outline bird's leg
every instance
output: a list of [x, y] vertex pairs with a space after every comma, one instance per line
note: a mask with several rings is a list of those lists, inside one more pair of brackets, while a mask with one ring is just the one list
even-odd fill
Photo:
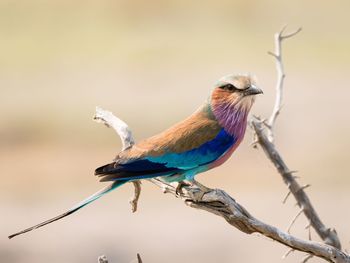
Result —
[[193, 185], [184, 181], [179, 181], [175, 191], [176, 196], [179, 197], [183, 194], [182, 188], [188, 186], [189, 186]]
[[190, 193], [191, 199], [192, 197], [192, 202], [198, 202], [202, 201], [204, 195], [210, 191], [211, 191], [211, 189], [203, 185], [197, 181], [193, 179], [191, 182], [191, 186], [192, 186]]
[[197, 181], [196, 180], [186, 181], [182, 180], [184, 181], [179, 181], [175, 191], [176, 196], [179, 197], [184, 194], [182, 189], [185, 187], [190, 187], [192, 188], [188, 189], [188, 193], [191, 197], [195, 202], [200, 201], [202, 200], [203, 196], [211, 190], [212, 189], [208, 188]]
[[192, 181], [192, 186], [194, 186], [198, 188], [203, 192], [205, 193], [210, 191], [211, 189], [203, 185], [197, 181], [195, 180]]

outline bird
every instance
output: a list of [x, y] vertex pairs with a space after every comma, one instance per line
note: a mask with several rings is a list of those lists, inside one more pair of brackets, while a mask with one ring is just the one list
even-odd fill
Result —
[[136, 180], [155, 178], [160, 178], [167, 182], [176, 182], [180, 184], [185, 181], [193, 182], [197, 174], [207, 171], [223, 164], [239, 146], [245, 135], [248, 115], [257, 95], [264, 92], [257, 85], [254, 77], [249, 74], [231, 74], [221, 78], [214, 86], [209, 97], [192, 115], [159, 134], [143, 140], [119, 152], [113, 161], [96, 169], [95, 174], [103, 182], [111, 182], [109, 185], [79, 203], [64, 213], [41, 223], [11, 235], [7, 238], [11, 238], [38, 228], [63, 218], [74, 213], [85, 206], [124, 184]]

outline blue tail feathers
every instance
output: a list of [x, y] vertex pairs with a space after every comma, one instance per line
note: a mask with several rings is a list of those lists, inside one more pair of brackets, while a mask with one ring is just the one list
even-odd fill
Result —
[[41, 227], [63, 218], [69, 215], [74, 213], [85, 206], [98, 199], [104, 195], [117, 188], [127, 182], [128, 181], [114, 181], [113, 183], [104, 188], [87, 198], [76, 205], [70, 209], [66, 212], [60, 215], [43, 222], [34, 226], [21, 231], [16, 233], [9, 236], [7, 237], [10, 239], [14, 237], [25, 233]]

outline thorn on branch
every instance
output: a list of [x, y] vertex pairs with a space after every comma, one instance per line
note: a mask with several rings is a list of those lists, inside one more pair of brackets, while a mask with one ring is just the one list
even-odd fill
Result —
[[298, 178], [292, 174], [298, 173], [298, 171], [296, 170], [289, 170], [285, 172], [284, 171], [284, 175], [289, 175], [294, 177], [292, 178]]
[[257, 121], [261, 122], [262, 121], [261, 116], [257, 115], [253, 115], [253, 118]]
[[312, 239], [311, 232], [311, 223], [310, 226], [308, 229], [308, 238], [311, 242]]
[[257, 148], [259, 142], [258, 139], [255, 139], [251, 142], [250, 146], [254, 148], [254, 149], [258, 149]]
[[[284, 204], [285, 204], [287, 200], [291, 193], [291, 191], [289, 190], [282, 202]], [[289, 186], [288, 187], [289, 189]]]
[[292, 249], [292, 248], [288, 250], [282, 257], [282, 259], [284, 259], [288, 257], [291, 253], [295, 251], [295, 249]]
[[166, 187], [162, 187], [162, 193], [165, 194], [171, 192], [167, 190], [169, 189], [165, 186]]
[[296, 191], [298, 192], [304, 190], [312, 185], [308, 184], [307, 184], [301, 187], [301, 188]]
[[267, 52], [267, 53], [272, 56], [276, 59], [278, 59], [278, 55], [277, 55], [274, 53], [270, 51]]
[[301, 208], [296, 215], [292, 220], [290, 224], [287, 229], [287, 231], [289, 234], [292, 226], [293, 226], [297, 219], [302, 213], [304, 209], [302, 206]]
[[166, 185], [165, 185], [160, 188], [163, 190], [161, 191], [165, 194], [173, 192], [171, 190], [171, 188], [170, 188]]
[[313, 257], [313, 255], [309, 254], [307, 255], [302, 259], [301, 263], [305, 263]]
[[311, 233], [311, 229], [312, 225], [310, 221], [309, 220], [309, 224], [304, 228], [308, 230], [308, 238], [311, 242], [312, 238]]
[[272, 128], [268, 122], [268, 120], [266, 119], [264, 119], [260, 122], [262, 122], [266, 128], [271, 129]]

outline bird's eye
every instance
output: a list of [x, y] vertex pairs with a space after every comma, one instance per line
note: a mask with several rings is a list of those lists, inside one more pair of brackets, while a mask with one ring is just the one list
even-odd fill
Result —
[[231, 92], [237, 90], [239, 90], [233, 85], [231, 84], [227, 84], [220, 87], [220, 88], [224, 90], [231, 91]]

